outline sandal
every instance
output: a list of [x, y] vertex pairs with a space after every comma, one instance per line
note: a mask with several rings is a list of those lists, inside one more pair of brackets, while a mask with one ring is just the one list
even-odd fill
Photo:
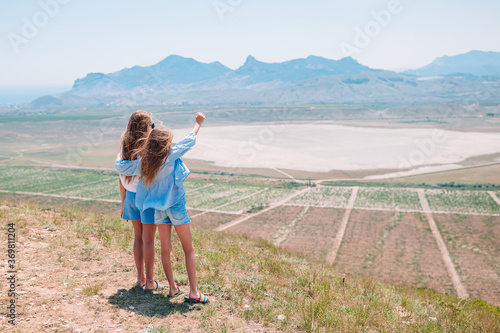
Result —
[[192, 298], [186, 297], [184, 298], [184, 302], [189, 303], [209, 303], [209, 299], [204, 295], [201, 292], [199, 298]]
[[148, 291], [158, 290], [162, 290], [165, 288], [155, 280], [154, 281], [156, 284], [156, 288], [145, 288], [146, 285], [142, 286], [143, 290]]
[[143, 291], [145, 287], [146, 284], [140, 285], [136, 283], [132, 288], [132, 290], [141, 290]]
[[168, 298], [173, 298], [177, 297], [183, 293], [181, 289], [178, 286], [177, 290], [178, 288], [178, 292], [173, 295], [168, 294], [167, 297]]

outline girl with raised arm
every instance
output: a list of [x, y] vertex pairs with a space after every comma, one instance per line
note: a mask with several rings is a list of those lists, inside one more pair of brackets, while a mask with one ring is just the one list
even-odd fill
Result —
[[137, 152], [138, 158], [134, 160], [116, 160], [115, 167], [121, 173], [127, 175], [141, 175], [137, 190], [136, 205], [143, 211], [151, 208], [155, 208], [155, 224], [157, 224], [162, 244], [162, 262], [170, 288], [169, 296], [175, 296], [181, 293], [180, 289], [176, 286], [173, 275], [170, 258], [171, 246], [171, 227], [174, 227], [183, 247], [187, 272], [190, 285], [190, 291], [188, 297], [184, 297], [186, 302], [197, 303], [208, 303], [208, 298], [197, 290], [196, 283], [196, 273], [195, 254], [192, 242], [189, 217], [187, 213], [185, 199], [184, 180], [189, 176], [190, 172], [180, 158], [195, 144], [197, 134], [206, 117], [201, 113], [196, 113], [196, 125], [190, 133], [173, 147], [171, 147], [173, 136], [167, 128], [156, 128], [152, 130], [144, 146]]

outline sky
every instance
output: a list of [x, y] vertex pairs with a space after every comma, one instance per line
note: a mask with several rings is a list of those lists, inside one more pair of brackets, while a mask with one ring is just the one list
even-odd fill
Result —
[[134, 0], [25, 0], [0, 2], [0, 88], [15, 88], [19, 86], [45, 86], [51, 89], [70, 88], [75, 79], [83, 77], [91, 72], [110, 73], [127, 67], [153, 65], [172, 53], [204, 62], [218, 61], [233, 69], [242, 65], [249, 54], [264, 62], [278, 62], [315, 55], [331, 59], [339, 59], [350, 55], [361, 63], [374, 68], [388, 69], [417, 68], [429, 64], [437, 57], [465, 53], [471, 50], [500, 51], [500, 19], [500, 0], [384, 0], [329, 0]]

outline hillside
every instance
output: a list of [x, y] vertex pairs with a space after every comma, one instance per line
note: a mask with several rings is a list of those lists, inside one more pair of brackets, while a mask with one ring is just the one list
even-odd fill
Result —
[[[218, 62], [202, 63], [190, 58], [172, 55], [154, 65], [145, 67], [136, 66], [111, 73], [90, 73], [86, 77], [76, 80], [71, 90], [54, 96], [42, 96], [31, 103], [28, 108], [48, 108], [102, 106], [161, 105], [270, 105], [348, 103], [373, 103], [380, 104], [500, 101], [500, 82], [495, 54], [491, 55], [478, 51], [461, 57], [441, 58], [423, 69], [401, 73], [370, 68], [359, 63], [350, 57], [338, 60], [333, 60], [315, 56], [278, 63], [266, 63], [249, 56], [241, 67], [233, 71]], [[417, 77], [456, 74], [460, 74], [430, 79]]]
[[[262, 241], [251, 241], [245, 238], [194, 227], [193, 236], [198, 258], [199, 288], [213, 299], [210, 305], [187, 306], [178, 299], [171, 301], [165, 298], [166, 292], [142, 293], [131, 289], [135, 276], [132, 255], [133, 232], [130, 225], [120, 220], [117, 211], [95, 206], [85, 208], [67, 201], [38, 204], [15, 197], [2, 196], [0, 203], [0, 218], [3, 224], [15, 222], [17, 235], [18, 279], [19, 331], [37, 331], [52, 330], [74, 332], [91, 330], [132, 332], [155, 327], [148, 332], [293, 331], [347, 332], [358, 331], [447, 331], [462, 332], [479, 331], [492, 332], [500, 330], [500, 309], [480, 301], [462, 300], [425, 289], [380, 283], [357, 274], [344, 275], [323, 264], [312, 262]], [[178, 282], [185, 291], [187, 278], [184, 272], [183, 253], [175, 235], [172, 261]], [[155, 274], [161, 283], [166, 281], [158, 264], [159, 252], [158, 245]], [[6, 317], [2, 316], [2, 326], [7, 327]]]

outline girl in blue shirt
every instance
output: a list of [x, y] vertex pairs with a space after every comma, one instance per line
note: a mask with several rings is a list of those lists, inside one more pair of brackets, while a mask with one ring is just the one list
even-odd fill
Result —
[[152, 130], [145, 144], [135, 154], [140, 157], [135, 160], [117, 160], [114, 165], [120, 174], [131, 175], [141, 175], [137, 190], [136, 199], [136, 205], [142, 211], [151, 208], [155, 208], [155, 222], [158, 226], [162, 247], [162, 261], [170, 288], [170, 293], [176, 294], [180, 292], [174, 281], [170, 258], [171, 246], [171, 226], [173, 225], [180, 240], [185, 254], [185, 259], [190, 287], [189, 297], [185, 297], [185, 302], [204, 303], [209, 301], [207, 297], [198, 291], [196, 285], [196, 272], [195, 255], [190, 227], [190, 220], [186, 210], [185, 193], [183, 182], [189, 176], [190, 172], [180, 158], [196, 143], [196, 136], [205, 118], [202, 113], [196, 113], [196, 123], [192, 131], [182, 140], [173, 147], [171, 147], [173, 136], [167, 128], [156, 128]]

